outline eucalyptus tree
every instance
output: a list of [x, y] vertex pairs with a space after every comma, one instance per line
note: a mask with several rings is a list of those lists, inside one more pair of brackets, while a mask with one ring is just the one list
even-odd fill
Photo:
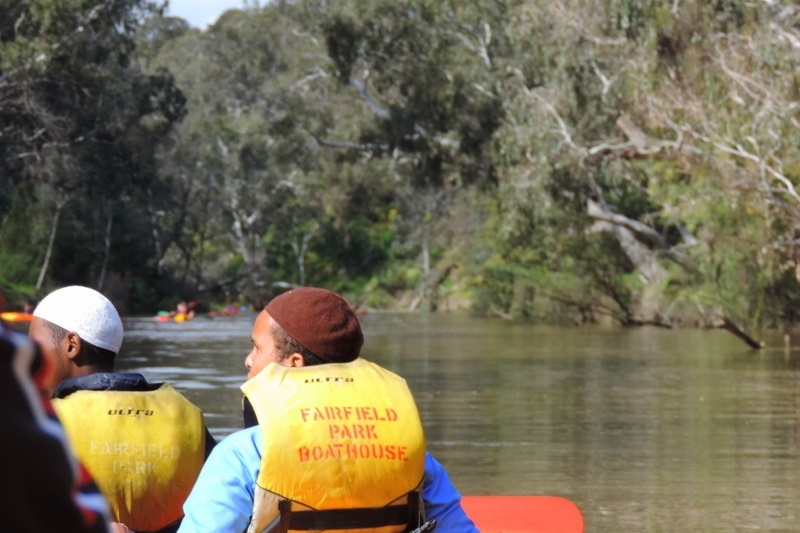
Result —
[[503, 21], [507, 2], [461, 2], [412, 0], [400, 1], [372, 1], [352, 0], [332, 4], [324, 13], [322, 24], [328, 51], [335, 67], [335, 76], [353, 94], [358, 95], [369, 114], [359, 123], [357, 137], [346, 140], [363, 153], [369, 154], [370, 163], [385, 172], [384, 179], [393, 184], [393, 195], [383, 206], [397, 211], [393, 219], [401, 237], [416, 239], [422, 266], [419, 288], [423, 297], [439, 284], [442, 274], [431, 270], [431, 246], [446, 244], [446, 233], [435, 231], [462, 190], [470, 186], [493, 187], [494, 169], [488, 147], [503, 118], [501, 98], [498, 93], [496, 55], [504, 51]]
[[[187, 202], [182, 225], [184, 236], [176, 241], [176, 254], [164, 256], [167, 261], [179, 256], [192, 265], [197, 282], [215, 280], [220, 285], [234, 284], [237, 290], [256, 301], [276, 281], [269, 269], [277, 263], [270, 252], [293, 242], [298, 267], [303, 272], [309, 241], [318, 227], [314, 220], [324, 218], [323, 209], [303, 211], [312, 219], [298, 218], [298, 206], [315, 206], [320, 188], [314, 132], [326, 115], [313, 109], [314, 99], [305, 98], [316, 82], [327, 83], [316, 64], [326, 59], [318, 43], [286, 9], [271, 5], [263, 10], [229, 11], [205, 32], [190, 31], [164, 46], [151, 62], [152, 67], [164, 66], [174, 73], [178, 84], [187, 96], [187, 115], [177, 131], [164, 168], [183, 181]], [[289, 231], [273, 231], [294, 220]]]
[[[796, 300], [795, 264], [797, 176], [791, 163], [797, 158], [796, 81], [798, 45], [797, 10], [788, 1], [771, 3], [622, 0], [593, 1], [575, 0], [561, 3], [536, 2], [521, 6], [509, 20], [518, 61], [508, 82], [510, 120], [503, 131], [505, 160], [500, 178], [513, 223], [503, 227], [511, 242], [520, 228], [533, 228], [532, 234], [559, 253], [539, 261], [544, 270], [570, 273], [591, 281], [592, 290], [570, 291], [551, 276], [552, 286], [562, 291], [554, 296], [585, 308], [602, 305], [604, 297], [622, 321], [652, 320], [669, 325], [688, 318], [704, 324], [757, 330], [793, 316]], [[610, 270], [597, 271], [597, 264], [622, 252], [627, 259]], [[593, 254], [569, 253], [576, 241], [598, 245], [580, 247]], [[532, 210], [530, 201], [543, 207]]]
[[[41, 286], [52, 253], [60, 250], [59, 267], [54, 275], [59, 282], [81, 282], [103, 287], [108, 269], [114, 269], [123, 277], [136, 269], [140, 263], [125, 261], [123, 242], [139, 240], [128, 235], [138, 227], [124, 223], [127, 214], [135, 217], [135, 210], [120, 210], [155, 178], [152, 155], [159, 138], [182, 113], [182, 99], [167, 73], [146, 76], [128, 63], [134, 48], [132, 34], [141, 22], [161, 9], [156, 3], [139, 0], [64, 2], [41, 0], [3, 6], [0, 33], [2, 81], [0, 85], [0, 126], [2, 133], [0, 157], [6, 177], [21, 195], [14, 197], [27, 202], [39, 200], [39, 216], [52, 216], [52, 222], [42, 242], [33, 234], [25, 253], [43, 258], [36, 286]], [[70, 231], [56, 241], [58, 225], [65, 210], [69, 210]], [[21, 212], [36, 213], [22, 204]], [[44, 252], [32, 248], [43, 244]], [[115, 219], [124, 225], [117, 229]], [[117, 257], [114, 247], [123, 252]]]

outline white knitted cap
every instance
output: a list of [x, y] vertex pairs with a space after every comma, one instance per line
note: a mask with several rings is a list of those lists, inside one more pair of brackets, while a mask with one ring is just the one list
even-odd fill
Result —
[[41, 300], [35, 309], [33, 315], [48, 321], [68, 331], [75, 332], [84, 340], [96, 346], [113, 352], [118, 353], [123, 340], [123, 329], [120, 317], [114, 306], [107, 298], [97, 291], [83, 286], [69, 286], [54, 291]]

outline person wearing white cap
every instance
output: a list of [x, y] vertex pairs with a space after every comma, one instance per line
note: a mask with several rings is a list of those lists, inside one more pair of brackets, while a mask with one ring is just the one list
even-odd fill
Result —
[[47, 295], [35, 308], [29, 332], [29, 336], [52, 354], [53, 369], [45, 386], [54, 390], [64, 379], [93, 374], [97, 372], [109, 372], [113, 370], [115, 356], [119, 351], [123, 341], [123, 325], [117, 310], [107, 298], [97, 291], [83, 286], [69, 286], [57, 290]]
[[98, 291], [82, 286], [70, 286], [56, 290], [45, 297], [34, 310], [29, 333], [53, 363], [53, 371], [46, 383], [54, 398], [52, 402], [80, 461], [86, 466], [109, 501], [114, 519], [136, 532], [175, 532], [183, 516], [182, 506], [192, 487], [206, 458], [216, 443], [208, 431], [201, 410], [166, 383], [149, 384], [142, 374], [113, 372], [114, 362], [123, 340], [123, 325], [115, 306]]
[[[3, 435], [0, 441], [0, 454], [4, 457], [2, 482], [5, 496], [0, 499], [0, 513], [3, 530], [24, 533], [57, 530], [90, 533], [109, 533], [110, 517], [107, 503], [91, 478], [73, 456], [63, 429], [52, 413], [48, 399], [40, 393], [41, 380], [48, 367], [48, 362], [34, 344], [21, 333], [6, 330], [0, 319], [0, 408], [3, 414]], [[5, 310], [4, 296], [0, 289], [0, 312]], [[128, 531], [115, 526], [110, 531], [117, 532]]]

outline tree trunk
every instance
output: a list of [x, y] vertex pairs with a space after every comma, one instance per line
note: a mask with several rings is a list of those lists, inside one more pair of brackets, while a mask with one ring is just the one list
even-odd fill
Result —
[[156, 270], [158, 274], [161, 274], [163, 253], [162, 251], [160, 231], [158, 218], [155, 211], [150, 204], [148, 207], [148, 213], [150, 217], [151, 225], [151, 231], [154, 243], [154, 249], [156, 260]]
[[247, 273], [248, 290], [254, 291], [258, 287], [262, 285], [261, 280], [262, 265], [265, 258], [261, 252], [261, 236], [254, 231], [254, 225], [260, 215], [258, 211], [248, 214], [242, 212], [238, 207], [238, 200], [233, 196], [230, 201], [233, 218], [233, 223], [230, 234], [235, 245], [241, 254]]
[[296, 256], [299, 273], [299, 286], [305, 286], [305, 256], [307, 252], [308, 243], [313, 236], [315, 232], [312, 231], [304, 234], [299, 245], [296, 240], [293, 240], [292, 245], [293, 250]]
[[423, 237], [422, 242], [423, 277], [429, 276], [430, 272], [430, 249], [429, 245], [428, 232], [426, 227]]
[[41, 289], [48, 267], [57, 231], [61, 211], [67, 202], [67, 199], [56, 200], [55, 212], [53, 216], [48, 244], [46, 252], [37, 281], [36, 286], [37, 291]]
[[[661, 256], [672, 261], [687, 270], [694, 270], [688, 259], [669, 245], [666, 241], [656, 230], [645, 224], [613, 212], [607, 206], [589, 199], [587, 205], [587, 213], [596, 221], [592, 229], [596, 231], [607, 231], [615, 234], [624, 250], [634, 264], [642, 270], [648, 278], [655, 281], [660, 278], [663, 267], [657, 264], [657, 257]], [[692, 236], [686, 235], [685, 240], [694, 240]]]
[[106, 274], [110, 254], [112, 225], [113, 219], [113, 213], [112, 204], [110, 201], [106, 203], [106, 208], [107, 220], [104, 237], [104, 248], [103, 259], [97, 283], [97, 290], [102, 291]]
[[0, 244], [2, 244], [3, 237], [5, 230], [6, 224], [9, 218], [9, 214], [2, 216], [2, 221], [0, 224]]

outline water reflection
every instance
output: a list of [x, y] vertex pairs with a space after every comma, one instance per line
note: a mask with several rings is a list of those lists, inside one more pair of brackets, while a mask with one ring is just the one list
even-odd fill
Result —
[[202, 409], [214, 437], [221, 438], [242, 427], [241, 416], [241, 393], [239, 388], [246, 376], [243, 360], [250, 347], [249, 341], [253, 316], [214, 318], [198, 318], [190, 322], [177, 323], [169, 322], [161, 323], [149, 318], [125, 318], [125, 340], [117, 362], [117, 369], [141, 371], [151, 381], [168, 381]]
[[[724, 332], [586, 328], [562, 329], [446, 315], [369, 315], [363, 318], [366, 341], [363, 355], [406, 377], [416, 397], [431, 452], [447, 467], [455, 483], [464, 493], [557, 494], [570, 498], [583, 509], [588, 531], [796, 531], [800, 509], [800, 462], [797, 455], [799, 401], [798, 352], [780, 349], [749, 352], [741, 342]], [[126, 337], [118, 367], [144, 372], [152, 381], [168, 380], [204, 409], [213, 433], [220, 438], [241, 427], [241, 385], [246, 373], [243, 363], [248, 348], [253, 315], [174, 324], [144, 319], [126, 319]]]

